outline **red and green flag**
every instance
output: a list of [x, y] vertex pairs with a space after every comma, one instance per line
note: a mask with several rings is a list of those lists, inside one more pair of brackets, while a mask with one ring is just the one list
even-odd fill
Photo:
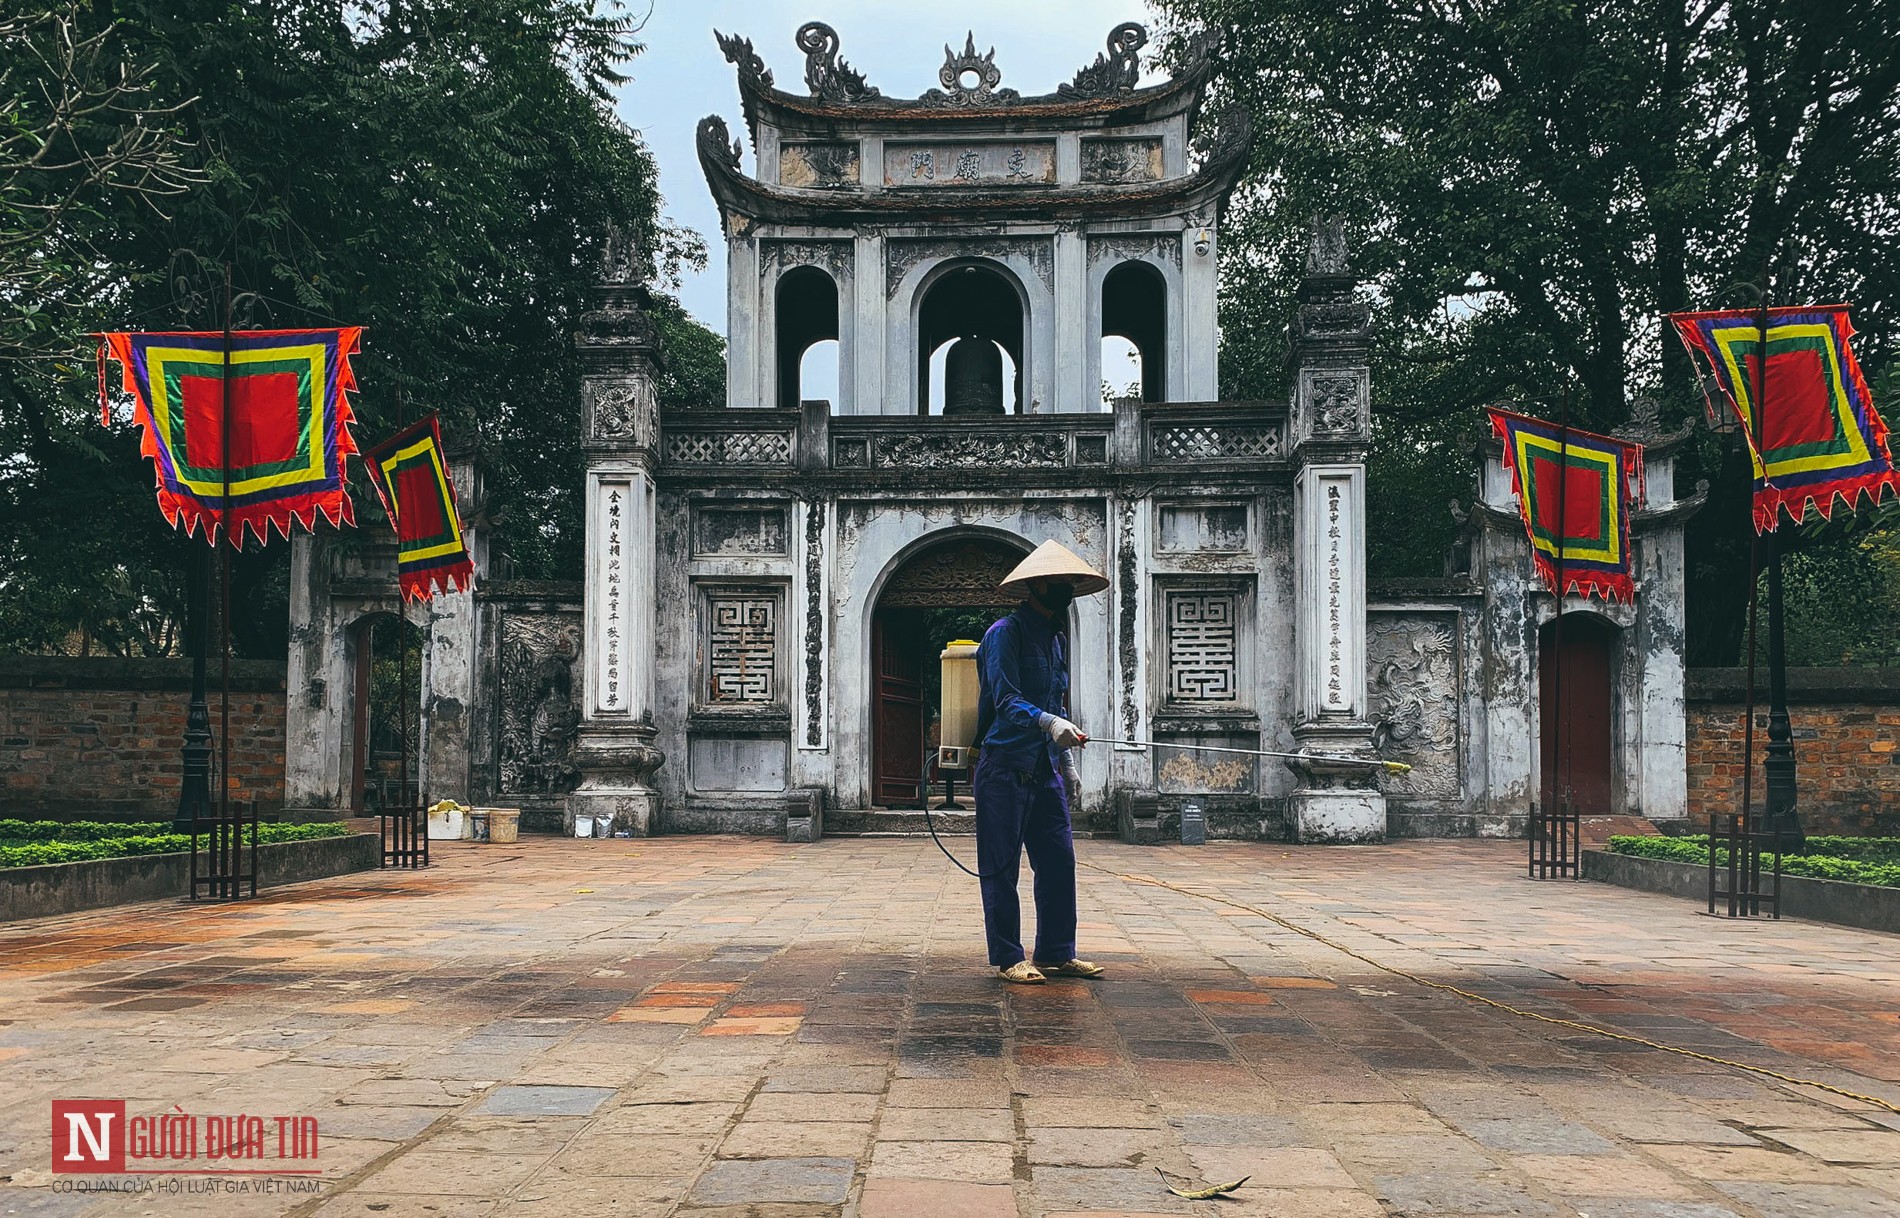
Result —
[[364, 453], [371, 479], [398, 538], [398, 578], [402, 596], [408, 600], [427, 600], [441, 591], [466, 590], [472, 582], [473, 564], [466, 545], [436, 414], [430, 414]]
[[293, 522], [310, 532], [319, 513], [336, 526], [355, 523], [346, 487], [344, 461], [356, 448], [350, 433], [352, 415], [348, 394], [356, 388], [349, 357], [359, 349], [361, 327], [336, 329], [214, 332], [139, 332], [102, 334], [100, 361], [102, 421], [110, 421], [105, 405], [105, 358], [116, 358], [123, 368], [123, 387], [134, 400], [134, 418], [143, 430], [141, 450], [155, 465], [158, 505], [169, 523], [214, 545], [224, 538], [239, 546], [247, 532], [263, 545], [273, 529], [286, 538]]
[[1765, 368], [1762, 363], [1764, 320], [1759, 312], [1747, 310], [1678, 313], [1669, 315], [1694, 362], [1708, 374], [1724, 403], [1710, 399], [1711, 418], [1724, 407], [1739, 421], [1748, 440], [1754, 472], [1753, 518], [1758, 534], [1776, 529], [1782, 509], [1799, 524], [1810, 507], [1829, 518], [1837, 497], [1853, 511], [1863, 497], [1876, 504], [1887, 492], [1900, 493], [1900, 480], [1887, 447], [1887, 428], [1876, 410], [1849, 341], [1854, 332], [1846, 305], [1773, 308], [1767, 311]]
[[1488, 413], [1494, 434], [1501, 440], [1538, 573], [1556, 594], [1600, 595], [1607, 599], [1632, 601], [1634, 589], [1630, 537], [1630, 517], [1642, 493], [1643, 451], [1641, 445], [1576, 429], [1569, 429], [1535, 418], [1491, 408]]

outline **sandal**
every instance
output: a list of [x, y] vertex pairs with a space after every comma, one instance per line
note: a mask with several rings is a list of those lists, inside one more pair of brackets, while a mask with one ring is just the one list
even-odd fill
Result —
[[1043, 984], [1045, 980], [1044, 973], [1025, 959], [999, 970], [999, 976], [1006, 982], [1032, 985]]
[[1092, 979], [1098, 978], [1104, 975], [1105, 971], [1104, 967], [1090, 962], [1078, 959], [1072, 959], [1058, 964], [1037, 963], [1036, 967], [1044, 974], [1054, 976], [1063, 976]]

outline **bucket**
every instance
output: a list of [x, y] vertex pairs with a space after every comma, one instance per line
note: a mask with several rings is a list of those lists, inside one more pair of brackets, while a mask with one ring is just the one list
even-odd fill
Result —
[[438, 811], [430, 810], [427, 815], [427, 837], [432, 840], [458, 840], [464, 837], [467, 829], [464, 810], [458, 807]]
[[490, 840], [490, 824], [487, 810], [472, 810], [467, 814], [466, 821], [468, 832], [467, 840], [478, 842], [486, 842]]
[[573, 836], [577, 838], [591, 838], [595, 836], [595, 822], [593, 817], [577, 816], [574, 821]]
[[489, 841], [496, 843], [517, 843], [520, 812], [519, 808], [494, 808], [488, 810], [489, 818]]

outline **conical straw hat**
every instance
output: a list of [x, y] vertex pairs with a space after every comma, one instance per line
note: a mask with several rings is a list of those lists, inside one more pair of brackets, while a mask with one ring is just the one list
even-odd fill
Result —
[[1071, 583], [1077, 596], [1089, 595], [1108, 589], [1109, 581], [1075, 554], [1057, 542], [1050, 540], [1043, 543], [1017, 566], [999, 585], [1001, 591], [1010, 595], [1027, 595], [1027, 581], [1041, 577], [1064, 579]]

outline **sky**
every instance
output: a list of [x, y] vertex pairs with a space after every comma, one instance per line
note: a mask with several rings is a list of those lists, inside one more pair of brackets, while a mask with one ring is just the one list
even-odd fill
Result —
[[[960, 51], [967, 31], [974, 33], [979, 54], [994, 46], [1003, 86], [1028, 96], [1052, 92], [1104, 50], [1108, 31], [1130, 19], [1158, 27], [1142, 0], [963, 0], [955, 5], [839, 0], [627, 0], [636, 15], [648, 1], [653, 7], [640, 36], [647, 48], [630, 66], [631, 79], [618, 93], [618, 112], [642, 136], [657, 158], [665, 215], [705, 237], [711, 257], [706, 271], [688, 277], [681, 290], [682, 303], [699, 321], [721, 334], [726, 332], [725, 257], [718, 216], [697, 161], [693, 135], [699, 118], [718, 112], [736, 136], [745, 131], [735, 73], [715, 44], [713, 30], [750, 37], [782, 90], [803, 95], [804, 56], [792, 42], [796, 29], [807, 20], [822, 20], [838, 31], [841, 57], [888, 96], [911, 99], [936, 86], [946, 41]], [[747, 139], [743, 165], [753, 172], [752, 150]]]

